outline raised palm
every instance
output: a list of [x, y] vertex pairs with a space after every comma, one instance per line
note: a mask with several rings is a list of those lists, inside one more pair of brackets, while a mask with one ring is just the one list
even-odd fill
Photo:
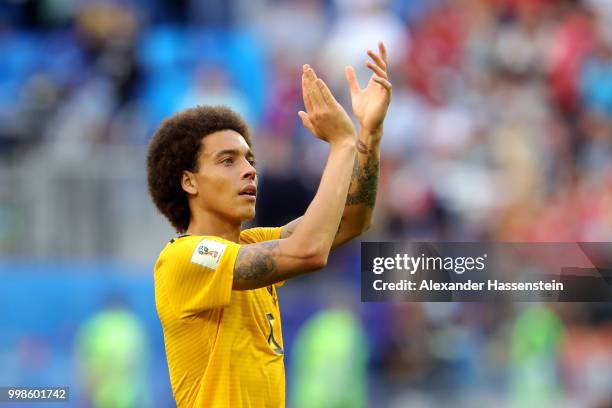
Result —
[[366, 51], [372, 60], [367, 61], [367, 65], [373, 72], [366, 87], [362, 89], [358, 83], [354, 69], [351, 67], [347, 67], [345, 72], [351, 95], [352, 109], [361, 126], [362, 130], [374, 132], [382, 129], [382, 125], [391, 99], [391, 94], [392, 86], [388, 79], [387, 66], [387, 54], [383, 43], [379, 42], [379, 55], [370, 50]]

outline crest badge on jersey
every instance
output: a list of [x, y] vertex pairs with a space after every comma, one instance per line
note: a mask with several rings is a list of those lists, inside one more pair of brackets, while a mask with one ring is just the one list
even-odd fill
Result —
[[215, 271], [221, 259], [223, 253], [227, 246], [227, 245], [213, 240], [203, 239], [196, 247], [191, 258], [191, 262], [205, 267]]

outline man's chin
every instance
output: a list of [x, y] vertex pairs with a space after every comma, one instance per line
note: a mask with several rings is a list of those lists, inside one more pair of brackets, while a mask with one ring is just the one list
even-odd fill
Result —
[[233, 215], [240, 220], [241, 223], [252, 221], [255, 217], [256, 211], [255, 207], [255, 203], [240, 203], [241, 205], [235, 207], [235, 211]]
[[244, 213], [241, 217], [241, 221], [243, 222], [247, 222], [251, 221], [255, 219], [255, 210], [253, 209], [252, 211], [248, 211]]

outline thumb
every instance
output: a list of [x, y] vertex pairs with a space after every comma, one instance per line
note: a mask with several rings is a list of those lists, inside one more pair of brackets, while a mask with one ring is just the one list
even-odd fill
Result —
[[351, 94], [352, 94], [356, 93], [360, 91], [360, 87], [354, 70], [352, 66], [347, 66], [345, 69], [345, 73], [346, 79], [348, 83]]
[[314, 131], [314, 128], [307, 113], [303, 111], [298, 111], [298, 115], [302, 121], [304, 127], [311, 131], [312, 133], [316, 133]]

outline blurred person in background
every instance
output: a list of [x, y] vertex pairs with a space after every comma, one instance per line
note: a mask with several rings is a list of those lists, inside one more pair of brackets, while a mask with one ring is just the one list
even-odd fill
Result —
[[367, 371], [368, 349], [364, 330], [358, 316], [347, 308], [332, 307], [321, 311], [309, 319], [300, 329], [297, 335], [293, 349], [293, 390], [292, 407], [317, 408], [359, 408], [368, 406], [367, 393]]
[[241, 230], [243, 222], [254, 219], [257, 190], [257, 175], [248, 127], [239, 115], [225, 107], [197, 107], [179, 113], [164, 121], [152, 139], [147, 160], [149, 190], [156, 206], [181, 235], [170, 241], [161, 253], [155, 267], [156, 306], [163, 328], [172, 388], [178, 406], [237, 406], [252, 407], [285, 405], [284, 353], [276, 288], [286, 280], [325, 267], [330, 250], [361, 234], [369, 227], [375, 202], [378, 181], [379, 147], [385, 117], [391, 96], [391, 85], [387, 78], [387, 54], [383, 43], [379, 43], [379, 54], [368, 49], [368, 67], [373, 73], [366, 87], [360, 88], [354, 70], [347, 66], [346, 75], [352, 98], [353, 111], [361, 124], [358, 138], [351, 120], [324, 83], [307, 64], [303, 68], [302, 82], [305, 110], [298, 113], [305, 127], [316, 136], [330, 144], [330, 152], [317, 194], [303, 216], [280, 228], [254, 228]]
[[115, 296], [107, 302], [107, 307], [83, 323], [76, 334], [75, 354], [80, 378], [84, 383], [84, 390], [85, 405], [94, 408], [139, 408], [152, 406], [146, 376], [149, 357], [149, 348], [147, 335], [137, 316], [127, 308], [124, 300]]
[[296, 333], [294, 342], [289, 358], [291, 362], [290, 388], [292, 395], [290, 406], [297, 408], [342, 408], [346, 407], [357, 408], [369, 406], [368, 401], [368, 361], [369, 357], [367, 335], [359, 313], [359, 307], [350, 290], [346, 290], [343, 286], [332, 281], [326, 289], [333, 293], [322, 309], [306, 320]]
[[558, 406], [564, 399], [560, 382], [560, 369], [558, 356], [563, 342], [564, 330], [563, 323], [555, 311], [544, 305], [533, 305], [519, 311], [512, 331], [511, 348], [511, 392], [513, 401], [517, 406], [526, 407], [549, 407]]

